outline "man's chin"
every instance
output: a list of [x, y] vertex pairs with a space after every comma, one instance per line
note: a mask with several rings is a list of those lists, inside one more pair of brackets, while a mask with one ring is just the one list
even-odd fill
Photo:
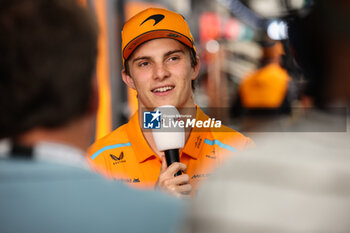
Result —
[[166, 102], [156, 103], [152, 105], [144, 105], [141, 107], [151, 111], [158, 107], [170, 105], [175, 107], [178, 108], [178, 107], [179, 106], [174, 103], [170, 101], [168, 102]]
[[179, 105], [170, 99], [169, 100], [157, 101], [153, 102], [155, 103], [155, 106], [153, 107], [157, 107], [169, 105], [177, 107]]

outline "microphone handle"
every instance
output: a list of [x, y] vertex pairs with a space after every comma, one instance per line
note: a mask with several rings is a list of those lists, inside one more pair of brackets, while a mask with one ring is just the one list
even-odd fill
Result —
[[[175, 162], [179, 162], [179, 150], [177, 149], [168, 149], [170, 150], [165, 150], [165, 154], [167, 165], [168, 166], [169, 166], [173, 163]], [[173, 176], [178, 176], [182, 174], [182, 173], [183, 172], [179, 171]]]

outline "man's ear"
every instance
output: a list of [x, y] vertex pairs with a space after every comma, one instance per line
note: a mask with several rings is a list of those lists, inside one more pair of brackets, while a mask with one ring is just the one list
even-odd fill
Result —
[[124, 68], [122, 71], [122, 78], [124, 82], [128, 87], [133, 89], [136, 90], [136, 88], [133, 80], [130, 75], [127, 74]]
[[192, 81], [193, 80], [195, 80], [198, 76], [200, 68], [200, 61], [199, 56], [196, 56], [197, 63], [196, 66], [192, 67], [193, 71]]

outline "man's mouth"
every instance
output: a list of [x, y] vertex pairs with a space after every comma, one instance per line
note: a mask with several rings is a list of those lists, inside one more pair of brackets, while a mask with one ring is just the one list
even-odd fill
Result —
[[161, 93], [169, 91], [175, 88], [174, 86], [162, 86], [164, 87], [159, 87], [152, 90], [153, 93]]

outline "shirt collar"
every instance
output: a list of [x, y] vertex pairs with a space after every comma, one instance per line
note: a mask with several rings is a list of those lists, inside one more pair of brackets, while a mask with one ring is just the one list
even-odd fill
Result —
[[130, 140], [130, 142], [135, 153], [135, 156], [140, 163], [145, 161], [146, 160], [151, 157], [156, 156], [156, 154], [151, 148], [145, 138], [140, 128], [138, 112], [137, 110], [136, 112], [131, 118], [127, 124], [126, 128], [128, 136]]
[[[193, 128], [187, 141], [184, 148], [183, 148], [182, 152], [191, 157], [194, 159], [197, 159], [200, 153], [204, 143], [204, 141], [210, 130], [211, 129], [201, 129], [194, 127], [196, 128]], [[209, 118], [196, 104], [196, 121], [200, 120], [203, 121], [207, 120]]]

